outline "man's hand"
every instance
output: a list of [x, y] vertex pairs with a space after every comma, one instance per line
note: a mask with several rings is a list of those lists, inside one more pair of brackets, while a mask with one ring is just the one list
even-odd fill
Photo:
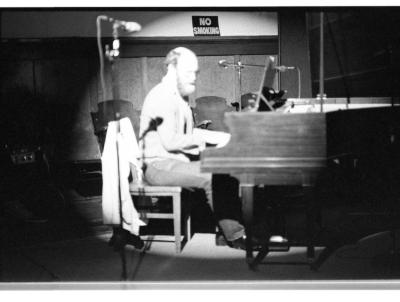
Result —
[[195, 128], [206, 129], [207, 129], [210, 124], [212, 124], [212, 121], [210, 120], [204, 120], [195, 126], [197, 127]]

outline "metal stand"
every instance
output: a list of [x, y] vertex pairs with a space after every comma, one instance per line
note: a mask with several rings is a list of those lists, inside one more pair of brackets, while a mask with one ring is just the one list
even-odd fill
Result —
[[[120, 54], [119, 50], [120, 46], [120, 42], [118, 38], [118, 26], [114, 22], [113, 27], [113, 38], [112, 49], [110, 49], [109, 45], [105, 45], [105, 56], [111, 64], [112, 94], [112, 100], [119, 99], [119, 91], [118, 82], [116, 76], [115, 64]], [[96, 21], [97, 21], [98, 44], [100, 61], [100, 73], [103, 96], [103, 99], [106, 99], [106, 91], [104, 77], [104, 60], [102, 48], [101, 43], [101, 35], [100, 20], [107, 20], [107, 17], [103, 16], [98, 16]], [[119, 227], [123, 229], [122, 201], [121, 196], [120, 173], [119, 148], [118, 140], [116, 141], [117, 157], [117, 166], [118, 188], [118, 195], [119, 211], [120, 223]], [[123, 247], [120, 252], [121, 259], [122, 263], [122, 272], [121, 276], [122, 280], [127, 280], [126, 259]], [[117, 123], [117, 136], [120, 132], [120, 119], [121, 115], [119, 111], [117, 111], [113, 103], [112, 109], [113, 111], [113, 118]]]
[[236, 67], [235, 65], [235, 71], [236, 69], [238, 73], [239, 89], [238, 103], [239, 103], [238, 111], [241, 112], [242, 105], [241, 102], [242, 88], [241, 71], [244, 67], [241, 62], [240, 59], [237, 63]]
[[225, 68], [230, 67], [234, 67], [234, 69], [238, 72], [239, 92], [238, 102], [239, 106], [238, 110], [240, 113], [242, 107], [241, 100], [242, 86], [241, 88], [242, 83], [241, 78], [242, 69], [246, 67], [265, 67], [264, 65], [250, 64], [242, 64], [240, 60], [236, 63], [234, 63], [226, 62], [224, 59], [222, 64], [222, 62], [220, 62], [220, 66], [224, 67]]
[[323, 112], [323, 106], [324, 102], [326, 99], [326, 95], [324, 92], [324, 13], [320, 11], [320, 64], [319, 85], [319, 94], [317, 94], [317, 98], [320, 102], [320, 112]]

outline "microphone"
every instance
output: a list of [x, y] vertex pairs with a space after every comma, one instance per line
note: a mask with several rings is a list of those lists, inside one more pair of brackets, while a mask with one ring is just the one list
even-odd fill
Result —
[[251, 65], [244, 64], [240, 64], [240, 61], [239, 64], [231, 63], [233, 62], [228, 62], [225, 60], [220, 60], [218, 63], [219, 66], [224, 68], [231, 67], [236, 67], [243, 68], [245, 66], [249, 66]]
[[106, 16], [102, 16], [104, 21], [105, 20], [109, 22], [112, 22], [115, 28], [120, 28], [125, 31], [130, 32], [136, 32], [141, 30], [141, 26], [139, 23], [135, 22], [130, 22], [116, 19]]
[[139, 23], [135, 22], [130, 22], [118, 20], [115, 20], [114, 22], [114, 26], [117, 26], [115, 27], [120, 28], [125, 31], [130, 33], [137, 32], [141, 30], [141, 26]]
[[163, 118], [159, 117], [157, 117], [155, 118], [150, 120], [148, 128], [145, 130], [139, 139], [139, 141], [143, 139], [147, 134], [148, 132], [152, 131], [156, 131], [159, 125], [161, 125], [163, 121]]
[[219, 66], [225, 68], [229, 67], [228, 66], [228, 62], [225, 60], [220, 60], [218, 63]]
[[287, 66], [281, 65], [283, 66], [275, 66], [274, 69], [280, 72], [285, 72], [289, 70], [293, 70], [297, 68], [293, 66]]

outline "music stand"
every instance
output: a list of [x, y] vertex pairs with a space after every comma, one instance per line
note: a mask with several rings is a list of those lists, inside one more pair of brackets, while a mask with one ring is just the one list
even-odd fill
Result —
[[263, 74], [258, 91], [257, 92], [256, 104], [255, 107], [257, 111], [260, 103], [260, 99], [262, 99], [272, 112], [274, 109], [272, 106], [262, 93], [263, 88], [264, 86], [269, 87], [273, 87], [273, 83], [275, 78], [275, 73], [276, 75], [275, 68], [276, 64], [275, 59], [273, 56], [267, 56]]

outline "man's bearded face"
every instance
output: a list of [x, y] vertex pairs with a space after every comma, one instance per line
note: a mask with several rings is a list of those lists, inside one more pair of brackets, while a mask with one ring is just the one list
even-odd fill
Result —
[[198, 70], [198, 63], [196, 57], [189, 56], [180, 58], [176, 66], [177, 86], [179, 92], [183, 97], [191, 94], [195, 91], [196, 85], [195, 87]]

